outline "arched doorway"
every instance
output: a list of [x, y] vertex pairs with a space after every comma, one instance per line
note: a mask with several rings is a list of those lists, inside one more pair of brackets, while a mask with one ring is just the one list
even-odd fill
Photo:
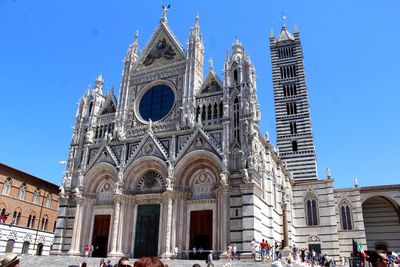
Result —
[[45, 246], [41, 243], [40, 242], [37, 246], [36, 253], [36, 255], [41, 256], [43, 252], [43, 247]]
[[390, 199], [382, 196], [373, 196], [364, 201], [362, 208], [365, 230], [368, 250], [385, 249], [388, 251], [392, 251], [400, 246], [400, 210], [399, 205]]

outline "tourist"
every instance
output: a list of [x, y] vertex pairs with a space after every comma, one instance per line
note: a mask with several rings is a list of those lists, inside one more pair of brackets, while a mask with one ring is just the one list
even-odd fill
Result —
[[213, 259], [212, 250], [210, 250], [210, 251], [207, 258], [206, 263], [207, 263], [207, 267], [214, 266], [212, 267], [216, 267], [215, 266], [213, 262]]
[[232, 256], [232, 246], [229, 242], [227, 245], [226, 260], [229, 261], [231, 260]]
[[178, 257], [179, 252], [179, 248], [176, 246], [175, 245], [174, 252], [173, 259], [177, 259]]
[[275, 241], [275, 246], [274, 244], [275, 252], [275, 259], [276, 261], [279, 257], [279, 245], [277, 241]]
[[97, 266], [102, 267], [107, 267], [107, 266], [104, 259], [101, 259], [99, 265]]
[[87, 267], [87, 263], [84, 261], [83, 261], [80, 267]]
[[271, 246], [266, 239], [266, 246], [267, 244], [266, 249], [266, 257], [269, 261], [271, 258], [270, 254]]
[[256, 260], [256, 251], [257, 245], [255, 239], [254, 237], [250, 244], [251, 248], [251, 260], [257, 261]]
[[293, 267], [292, 261], [290, 257], [289, 256], [286, 260], [286, 262], [285, 267]]
[[200, 265], [196, 263], [197, 264], [195, 264], [191, 267], [202, 267]]
[[293, 257], [294, 261], [296, 261], [298, 256], [298, 249], [294, 243], [292, 250], [293, 250]]
[[[126, 257], [121, 257], [118, 262], [116, 266], [119, 267], [131, 267], [133, 266], [129, 263], [129, 259]], [[146, 265], [145, 265], [143, 266], [148, 266]]]
[[[161, 260], [156, 257], [144, 257], [135, 262], [133, 266], [136, 267], [168, 267], [168, 265], [161, 262]], [[121, 267], [132, 266], [130, 265], [123, 266], [123, 265], [119, 267]]]
[[232, 259], [235, 259], [235, 257], [237, 253], [237, 248], [236, 244], [233, 244], [232, 251]]
[[372, 267], [387, 267], [389, 263], [388, 257], [387, 256], [385, 252], [381, 250], [377, 250], [379, 251], [373, 251], [370, 255], [368, 259], [369, 262], [371, 263]]
[[267, 252], [267, 244], [263, 238], [262, 241], [260, 244], [261, 255], [261, 259], [262, 263], [264, 263]]
[[3, 267], [18, 267], [20, 266], [20, 262], [18, 257], [16, 254], [12, 253], [7, 253], [0, 257], [0, 266]]
[[108, 267], [112, 267], [111, 260], [107, 260], [107, 264], [104, 266]]
[[89, 251], [90, 249], [89, 244], [85, 246], [84, 253], [87, 258], [89, 255]]

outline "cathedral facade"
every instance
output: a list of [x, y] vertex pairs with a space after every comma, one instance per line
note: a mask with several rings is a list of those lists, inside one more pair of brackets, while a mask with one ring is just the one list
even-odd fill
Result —
[[236, 38], [226, 55], [222, 79], [215, 73], [212, 60], [208, 61], [208, 72], [204, 78], [204, 47], [197, 16], [189, 36], [186, 50], [169, 28], [165, 8], [162, 18], [145, 48], [139, 54], [137, 34], [125, 57], [118, 100], [112, 92], [103, 92], [104, 79], [100, 74], [93, 85], [81, 99], [78, 107], [66, 172], [62, 183], [60, 206], [52, 252], [56, 254], [82, 255], [86, 245], [93, 244], [95, 256], [150, 256], [171, 257], [175, 247], [181, 252], [189, 251], [194, 247], [223, 252], [228, 242], [235, 243], [240, 251], [250, 251], [249, 243], [252, 239], [284, 242], [286, 246], [314, 247], [335, 256], [349, 254], [352, 249], [352, 238], [357, 238], [361, 243], [366, 244], [360, 188], [335, 190], [329, 173], [327, 179], [317, 180], [315, 153], [300, 39], [297, 29], [292, 35], [283, 24], [278, 37], [270, 36], [277, 129], [277, 149], [270, 143], [268, 134], [264, 136], [259, 131], [260, 112], [257, 92], [255, 68], [243, 45]]

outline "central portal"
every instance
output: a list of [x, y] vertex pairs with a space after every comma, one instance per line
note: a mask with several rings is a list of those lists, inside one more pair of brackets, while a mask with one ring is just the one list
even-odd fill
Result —
[[159, 227], [160, 211], [160, 207], [159, 203], [154, 205], [139, 205], [137, 212], [137, 221], [135, 235], [134, 258], [139, 258], [145, 256], [157, 256], [158, 245]]
[[94, 250], [92, 256], [95, 257], [106, 257], [107, 255], [108, 247], [107, 249], [110, 224], [111, 215], [95, 215], [94, 220], [94, 225], [93, 232], [92, 243]]
[[197, 249], [201, 248], [204, 250], [212, 250], [212, 220], [213, 214], [212, 210], [201, 210], [199, 211], [191, 211], [190, 216], [190, 248], [196, 247]]

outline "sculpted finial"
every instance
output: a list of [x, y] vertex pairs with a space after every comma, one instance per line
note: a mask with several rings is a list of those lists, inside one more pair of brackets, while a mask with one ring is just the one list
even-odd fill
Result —
[[170, 3], [166, 8], [163, 4], [162, 6], [162, 10], [163, 12], [161, 20], [163, 22], [167, 22], [167, 13], [171, 6]]

